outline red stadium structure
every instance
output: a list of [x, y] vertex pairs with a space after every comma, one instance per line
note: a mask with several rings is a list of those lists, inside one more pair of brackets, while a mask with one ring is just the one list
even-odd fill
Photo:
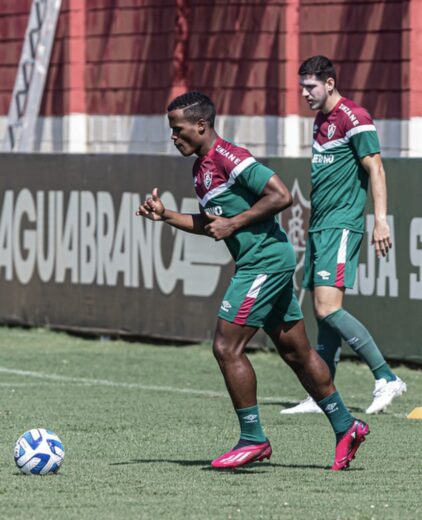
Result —
[[[172, 153], [164, 114], [168, 100], [186, 90], [203, 90], [215, 100], [220, 117], [219, 128], [227, 137], [247, 146], [257, 155], [304, 156], [309, 152], [312, 115], [301, 101], [297, 81], [297, 70], [301, 60], [313, 54], [329, 55], [337, 65], [340, 91], [369, 109], [378, 123], [384, 155], [408, 157], [422, 155], [422, 144], [418, 137], [422, 128], [422, 101], [420, 96], [422, 67], [418, 58], [422, 44], [422, 3], [416, 0], [368, 0], [364, 2], [297, 0], [230, 0], [63, 0], [37, 125], [34, 147], [35, 151], [80, 152], [125, 152]], [[8, 112], [32, 0], [0, 0], [1, 79], [0, 84], [0, 130], [6, 134]]]

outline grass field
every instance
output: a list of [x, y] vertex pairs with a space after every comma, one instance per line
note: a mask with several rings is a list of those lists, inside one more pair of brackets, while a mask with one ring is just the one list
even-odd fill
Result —
[[[250, 355], [257, 372], [262, 420], [274, 449], [272, 460], [236, 470], [218, 471], [210, 469], [209, 461], [233, 445], [238, 437], [238, 426], [209, 345], [182, 347], [153, 346], [119, 341], [92, 341], [47, 331], [0, 328], [0, 519], [75, 519], [357, 519], [422, 518], [422, 421], [405, 419], [415, 406], [422, 406], [422, 372], [401, 366], [396, 371], [408, 384], [409, 391], [382, 416], [366, 417], [363, 411], [370, 401], [373, 381], [367, 367], [345, 360], [339, 367], [337, 385], [353, 412], [369, 422], [372, 432], [349, 471], [338, 473], [328, 471], [334, 455], [334, 437], [324, 415], [280, 416], [279, 410], [303, 397], [304, 393], [287, 367], [273, 353], [259, 352]], [[58, 475], [42, 477], [20, 475], [13, 462], [13, 445], [20, 434], [35, 426], [54, 430], [65, 444], [67, 457]]]

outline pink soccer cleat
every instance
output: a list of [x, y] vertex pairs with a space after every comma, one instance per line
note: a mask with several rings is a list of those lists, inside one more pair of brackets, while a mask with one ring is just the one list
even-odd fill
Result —
[[262, 461], [265, 459], [270, 459], [272, 453], [272, 449], [269, 441], [268, 440], [264, 443], [247, 445], [237, 449], [233, 449], [222, 455], [211, 462], [212, 467], [217, 468], [234, 468], [258, 461]]
[[362, 421], [356, 419], [353, 424], [337, 444], [336, 448], [334, 464], [331, 468], [333, 471], [337, 471], [347, 469], [350, 463], [354, 458], [359, 447], [365, 440], [366, 435], [370, 433], [368, 425]]

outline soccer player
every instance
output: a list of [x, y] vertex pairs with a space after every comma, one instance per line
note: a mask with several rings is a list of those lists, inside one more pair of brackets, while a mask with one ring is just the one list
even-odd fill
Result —
[[[373, 414], [384, 410], [397, 397], [406, 391], [406, 384], [394, 374], [365, 326], [343, 308], [344, 289], [353, 288], [364, 229], [364, 210], [369, 180], [374, 204], [375, 219], [372, 239], [378, 258], [386, 256], [392, 246], [387, 218], [387, 202], [385, 174], [380, 156], [380, 147], [375, 126], [368, 112], [352, 101], [341, 96], [336, 86], [336, 73], [331, 61], [323, 56], [314, 56], [303, 62], [299, 69], [300, 82], [303, 96], [311, 109], [318, 111], [313, 126], [311, 211], [308, 240], [306, 249], [303, 286], [312, 291], [313, 305], [318, 327], [317, 351], [326, 362], [334, 379], [337, 363], [340, 357], [341, 339], [345, 340], [369, 367], [375, 377], [375, 388], [372, 401], [365, 413]], [[293, 408], [283, 409], [281, 413], [297, 413], [322, 412], [313, 397], [309, 397]]]
[[334, 430], [337, 440], [333, 470], [346, 469], [369, 430], [368, 425], [352, 417], [343, 403], [332, 382], [328, 367], [307, 341], [300, 307], [295, 296], [292, 279], [295, 267], [294, 251], [275, 215], [292, 203], [292, 198], [285, 185], [275, 173], [260, 163], [244, 148], [231, 144], [218, 136], [214, 128], [215, 108], [211, 100], [202, 93], [189, 92], [174, 99], [168, 107], [168, 118], [174, 145], [183, 156], [198, 155], [193, 167], [193, 181], [199, 205], [198, 214], [182, 214], [164, 207], [156, 187], [137, 211], [137, 215], [165, 223], [187, 232], [207, 235], [215, 240], [224, 240], [236, 264], [236, 270], [220, 307], [213, 345], [213, 351], [221, 370], [240, 424], [240, 438], [235, 447], [212, 461], [212, 466], [218, 468], [231, 468], [270, 458], [272, 449], [261, 425], [256, 394], [257, 383], [254, 370], [245, 352], [246, 345], [259, 328], [263, 328], [273, 341], [281, 356], [295, 372], [304, 387], [324, 411]]

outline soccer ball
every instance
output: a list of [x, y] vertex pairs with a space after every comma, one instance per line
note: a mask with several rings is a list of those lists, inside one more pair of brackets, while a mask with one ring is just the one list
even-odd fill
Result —
[[24, 433], [17, 441], [14, 450], [14, 456], [15, 462], [20, 471], [26, 474], [44, 475], [50, 473], [57, 473], [64, 459], [64, 446], [56, 434], [45, 429], [39, 428], [32, 429]]

